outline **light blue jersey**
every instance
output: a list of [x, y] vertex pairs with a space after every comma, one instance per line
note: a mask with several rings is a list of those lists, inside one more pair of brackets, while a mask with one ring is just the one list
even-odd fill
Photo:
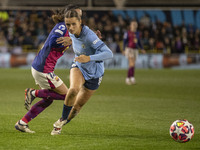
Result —
[[69, 34], [72, 40], [72, 45], [75, 55], [75, 57], [82, 55], [85, 55], [90, 56], [90, 62], [84, 63], [75, 62], [78, 67], [81, 71], [85, 79], [86, 80], [102, 77], [104, 73], [104, 64], [103, 60], [109, 59], [113, 57], [113, 54], [111, 50], [106, 46], [104, 42], [100, 40], [94, 32], [86, 26], [84, 24], [82, 27], [82, 30], [79, 37], [74, 37], [76, 36], [70, 33]]

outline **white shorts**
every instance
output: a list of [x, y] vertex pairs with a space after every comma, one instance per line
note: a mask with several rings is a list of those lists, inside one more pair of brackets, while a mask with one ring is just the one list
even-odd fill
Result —
[[43, 73], [36, 70], [32, 67], [31, 66], [32, 75], [35, 80], [36, 85], [39, 85], [41, 89], [54, 89], [60, 86], [63, 82], [59, 77], [52, 72], [50, 73]]
[[138, 52], [139, 54], [138, 49], [134, 49], [127, 47], [125, 49], [125, 55], [127, 59], [130, 58], [134, 58], [136, 60], [138, 57]]

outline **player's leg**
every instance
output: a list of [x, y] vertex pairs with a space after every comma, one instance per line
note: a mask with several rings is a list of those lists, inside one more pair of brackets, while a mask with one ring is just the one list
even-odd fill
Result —
[[128, 59], [128, 68], [126, 82], [127, 85], [131, 85], [131, 79], [133, 76], [133, 74], [135, 62], [133, 57], [129, 56]]
[[28, 123], [37, 116], [49, 106], [52, 104], [53, 100], [54, 99], [49, 100], [51, 99], [46, 100], [48, 99], [43, 99], [41, 100], [32, 106], [30, 110], [23, 116], [21, 120], [20, 120], [15, 124], [15, 128], [20, 131], [22, 132], [35, 133], [35, 132], [30, 130], [28, 126]]
[[31, 104], [36, 97], [47, 99], [62, 100], [64, 100], [67, 92], [68, 90], [67, 86], [66, 86], [60, 78], [53, 73], [49, 73], [49, 74], [42, 73], [37, 71], [32, 68], [32, 74], [35, 80], [36, 84], [40, 86], [43, 89], [37, 90], [29, 88], [26, 89], [25, 96], [25, 107], [28, 111], [30, 109], [31, 105]]
[[80, 69], [75, 67], [70, 70], [70, 87], [68, 91], [68, 94], [66, 95], [63, 107], [62, 120], [66, 120], [67, 119], [72, 107], [73, 106], [76, 99], [76, 97], [79, 92], [85, 81], [81, 72]]
[[51, 135], [56, 135], [61, 133], [62, 126], [67, 123], [67, 119], [70, 112], [73, 106], [76, 99], [77, 95], [79, 92], [85, 81], [81, 72], [80, 69], [75, 66], [74, 68], [71, 68], [70, 73], [70, 87], [66, 96], [65, 99], [63, 107], [62, 117], [55, 122], [53, 126], [54, 126], [54, 128], [51, 133]]
[[135, 49], [133, 52], [132, 58], [129, 59], [131, 59], [130, 68], [130, 80], [131, 84], [136, 84], [135, 77], [135, 63], [137, 59], [138, 55], [138, 50]]
[[134, 70], [135, 66], [134, 68], [135, 64], [135, 60], [134, 57], [129, 57], [129, 70], [128, 71], [129, 83], [132, 84], [132, 81], [134, 77], [134, 72], [135, 68]]
[[131, 78], [131, 73], [132, 59], [131, 58], [133, 54], [132, 53], [132, 49], [127, 47], [125, 50], [125, 55], [128, 60], [128, 67], [127, 76], [125, 81], [127, 85], [131, 85], [130, 76]]
[[95, 91], [96, 90], [90, 90], [83, 86], [80, 90], [76, 98], [76, 100], [72, 109], [69, 115], [67, 121], [68, 119], [68, 122], [74, 118], [80, 111], [80, 110], [83, 106], [85, 103], [86, 105], [86, 103], [93, 94]]
[[[75, 100], [74, 105], [71, 111], [67, 111], [69, 112], [68, 113], [65, 117], [67, 117], [66, 120], [62, 120], [60, 119], [56, 122], [54, 124], [54, 128], [51, 133], [51, 135], [57, 135], [61, 133], [62, 127], [64, 125], [67, 123], [76, 116], [85, 103], [86, 103], [95, 91], [99, 86], [102, 80], [102, 77], [94, 79], [86, 80], [83, 86], [81, 86], [81, 88], [78, 93]], [[70, 112], [70, 115], [69, 113]]]

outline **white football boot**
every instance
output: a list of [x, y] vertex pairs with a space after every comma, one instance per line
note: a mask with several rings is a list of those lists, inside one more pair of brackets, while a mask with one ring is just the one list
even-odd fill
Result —
[[125, 82], [127, 85], [131, 85], [131, 83], [130, 78], [127, 77], [125, 81]]
[[15, 125], [16, 130], [23, 132], [31, 133], [35, 133], [35, 131], [30, 130], [28, 125], [26, 124], [21, 124], [19, 120]]
[[63, 120], [60, 118], [59, 120], [58, 118], [58, 122], [57, 120], [53, 125], [54, 129], [52, 130], [51, 135], [57, 135], [61, 134], [61, 132], [63, 125], [65, 125], [67, 122], [67, 120]]
[[136, 81], [134, 77], [131, 77], [130, 80], [130, 82], [132, 85], [137, 83], [136, 82]]

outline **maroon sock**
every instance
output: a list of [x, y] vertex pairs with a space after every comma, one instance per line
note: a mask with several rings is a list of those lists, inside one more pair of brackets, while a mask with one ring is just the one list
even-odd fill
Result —
[[44, 110], [50, 105], [52, 104], [53, 100], [54, 99], [49, 100], [51, 99], [46, 100], [48, 99], [42, 99], [42, 100], [33, 105], [29, 111], [27, 113], [22, 119], [22, 121], [26, 122], [27, 123], [31, 121], [33, 119]]
[[129, 67], [128, 73], [127, 77], [130, 78], [130, 77], [134, 77], [134, 67]]
[[130, 66], [128, 70], [127, 77], [130, 78], [131, 76], [131, 71]]
[[135, 71], [135, 67], [132, 67], [132, 77], [134, 77]]
[[35, 92], [35, 96], [38, 97], [46, 99], [50, 99], [49, 98], [51, 99], [58, 100], [64, 100], [66, 95], [62, 95], [55, 92], [51, 90], [45, 89], [39, 89], [41, 90], [36, 90]]

